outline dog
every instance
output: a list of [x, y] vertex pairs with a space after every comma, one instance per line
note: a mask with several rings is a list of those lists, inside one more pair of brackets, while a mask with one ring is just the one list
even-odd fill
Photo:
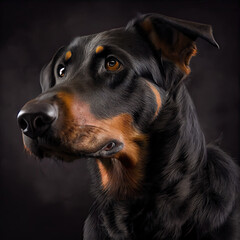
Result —
[[217, 146], [210, 144], [206, 145], [204, 135], [199, 125], [194, 106], [185, 85], [185, 80], [190, 72], [190, 59], [198, 53], [195, 40], [200, 37], [216, 47], [219, 47], [213, 36], [211, 26], [173, 18], [157, 14], [144, 14], [130, 21], [126, 27], [111, 30], [92, 35], [75, 38], [68, 46], [60, 48], [49, 63], [41, 70], [40, 81], [42, 92], [39, 96], [25, 104], [18, 115], [18, 122], [23, 134], [24, 149], [39, 158], [50, 157], [70, 162], [79, 159], [84, 159], [88, 161], [93, 182], [92, 191], [96, 199], [85, 222], [84, 233], [84, 240], [122, 240], [129, 239], [145, 240], [152, 239], [185, 240], [189, 239], [214, 240], [229, 240], [238, 239], [238, 213], [237, 209], [239, 170], [237, 164]]

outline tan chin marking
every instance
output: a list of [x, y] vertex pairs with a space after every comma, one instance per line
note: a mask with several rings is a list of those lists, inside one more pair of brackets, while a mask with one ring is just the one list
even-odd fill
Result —
[[27, 153], [31, 156], [33, 155], [33, 154], [29, 148], [24, 144], [24, 148]]
[[30, 149], [29, 149], [25, 143], [24, 138], [23, 132], [22, 134], [22, 139], [25, 151], [26, 151], [31, 157], [33, 154]]
[[103, 188], [106, 190], [107, 188], [107, 186], [109, 182], [109, 178], [108, 171], [107, 172], [106, 166], [104, 166], [101, 160], [97, 159], [97, 162], [99, 170], [101, 176], [101, 180]]

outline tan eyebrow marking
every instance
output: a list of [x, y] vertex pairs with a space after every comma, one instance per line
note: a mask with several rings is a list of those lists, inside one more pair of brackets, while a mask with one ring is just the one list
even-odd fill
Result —
[[66, 61], [70, 59], [72, 55], [72, 53], [73, 52], [69, 51], [65, 54], [65, 61]]
[[102, 46], [97, 46], [96, 50], [95, 51], [97, 54], [103, 51], [104, 49], [104, 47]]

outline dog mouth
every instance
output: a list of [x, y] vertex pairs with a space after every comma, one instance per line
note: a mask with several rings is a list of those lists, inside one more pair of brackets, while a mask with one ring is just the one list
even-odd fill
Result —
[[61, 140], [57, 138], [51, 137], [44, 137], [32, 139], [25, 135], [23, 135], [24, 146], [27, 152], [35, 156], [40, 159], [45, 158], [52, 158], [65, 161], [72, 161], [77, 159], [86, 158], [98, 158], [96, 159], [112, 158], [124, 148], [124, 144], [118, 140], [109, 138], [104, 140], [97, 143], [95, 139], [88, 141], [88, 145], [83, 145], [79, 148], [74, 147], [74, 144], [63, 144]]
[[47, 157], [66, 161], [71, 161], [82, 158], [94, 158], [99, 160], [110, 159], [117, 159], [125, 165], [134, 166], [138, 163], [138, 159], [142, 158], [141, 153], [147, 146], [148, 139], [147, 136], [134, 127], [132, 117], [128, 114], [120, 114], [115, 117], [107, 119], [99, 120], [80, 121], [81, 119], [66, 117], [62, 119], [60, 118], [52, 124], [50, 128], [45, 131], [43, 135], [33, 138], [22, 133], [25, 150], [31, 155], [33, 155], [40, 159]]

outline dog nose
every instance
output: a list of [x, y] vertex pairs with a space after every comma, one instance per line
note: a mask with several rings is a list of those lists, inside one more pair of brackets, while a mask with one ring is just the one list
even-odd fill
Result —
[[17, 119], [18, 123], [24, 134], [33, 139], [42, 136], [50, 127], [53, 122], [57, 117], [57, 109], [52, 105], [48, 103], [42, 102], [37, 102], [31, 101], [33, 102], [28, 102], [21, 110], [18, 114]]

